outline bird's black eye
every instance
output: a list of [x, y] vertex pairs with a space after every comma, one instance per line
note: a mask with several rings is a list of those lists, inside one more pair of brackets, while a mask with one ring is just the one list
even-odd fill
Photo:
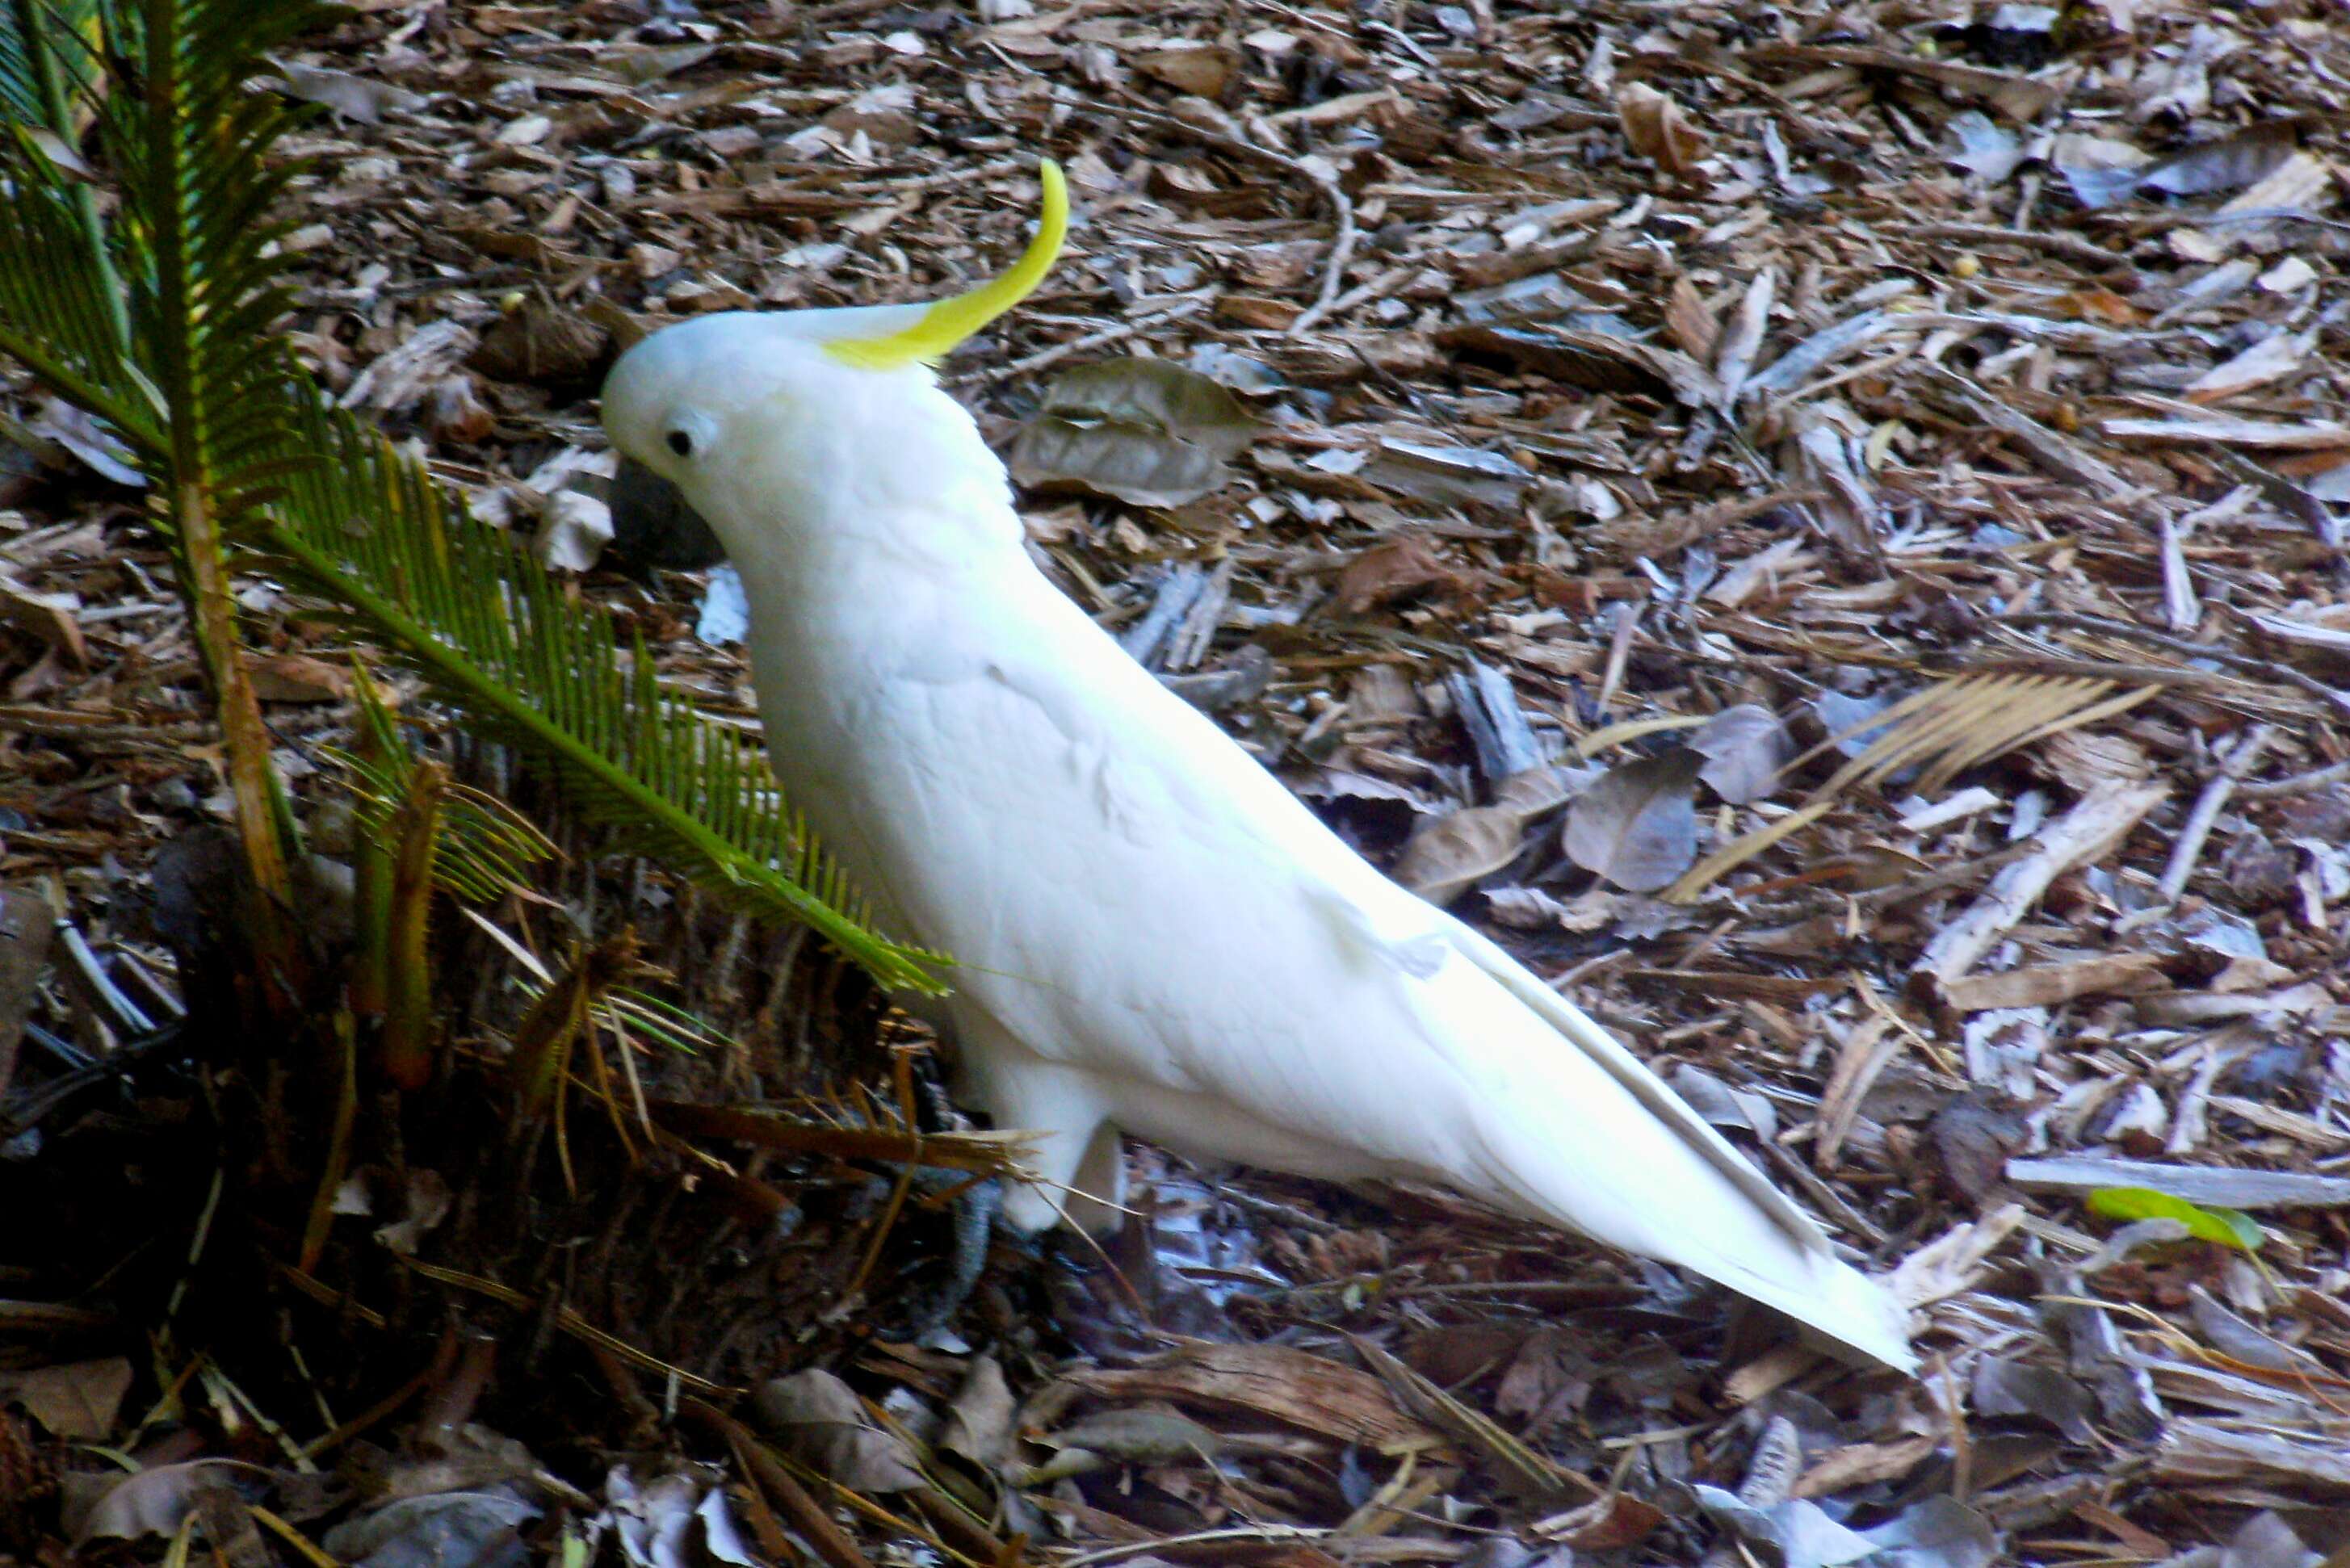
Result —
[[683, 430], [676, 430], [669, 432], [666, 438], [667, 444], [673, 452], [681, 457], [691, 457], [693, 452], [693, 442], [691, 437]]

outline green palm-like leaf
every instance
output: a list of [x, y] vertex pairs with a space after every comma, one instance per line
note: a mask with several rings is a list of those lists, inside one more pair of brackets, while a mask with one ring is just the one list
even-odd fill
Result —
[[[640, 648], [624, 661], [607, 614], [574, 604], [501, 535], [466, 516], [417, 462], [323, 398], [272, 328], [288, 305], [269, 242], [285, 232], [283, 194], [300, 165], [267, 161], [270, 146], [301, 113], [246, 89], [265, 57], [328, 14], [315, 0], [0, 0], [0, 104], [16, 126], [0, 152], [0, 349], [115, 429], [152, 480], [151, 515], [170, 541], [224, 728], [255, 885], [270, 890], [286, 815], [267, 770], [267, 739], [237, 659], [232, 550], [293, 579], [330, 617], [421, 673], [475, 726], [548, 769], [584, 816], [756, 913], [803, 919], [889, 986], [937, 990], [941, 956], [889, 940], [870, 929], [838, 871], [778, 796], [756, 744], [661, 688]], [[88, 186], [57, 166], [94, 115], [100, 158], [120, 194], [115, 219], [101, 225]]]
[[69, 120], [62, 111], [92, 83], [96, 75], [96, 56], [90, 46], [99, 14], [97, 0], [0, 0], [0, 115], [18, 124], [41, 127], [70, 140]]
[[0, 254], [23, 263], [0, 271], [0, 349], [15, 356], [74, 400], [123, 428], [146, 423], [153, 412], [138, 395], [126, 361], [130, 334], [127, 303], [115, 279], [93, 190], [58, 170], [51, 155], [68, 156], [91, 109], [88, 94], [98, 67], [93, 33], [99, 15], [95, 0], [0, 0], [0, 125], [5, 128], [5, 199], [0, 199]]
[[12, 168], [0, 175], [16, 185], [0, 199], [0, 352], [16, 358], [57, 392], [114, 426], [134, 447], [157, 451], [158, 413], [142, 396], [116, 328], [116, 302], [91, 265], [88, 233], [64, 180], [29, 143], [19, 140]]
[[802, 919], [889, 985], [936, 990], [942, 956], [880, 938], [864, 921], [860, 901], [776, 791], [758, 745], [741, 732], [707, 718], [660, 685], [641, 646], [624, 663], [607, 613], [568, 601], [551, 578], [497, 533], [463, 514], [421, 466], [347, 413], [311, 395], [295, 413], [295, 448], [317, 459], [283, 470], [262, 544], [334, 619], [418, 670], [475, 725], [550, 768], [580, 814], [613, 831], [623, 846], [677, 867], [755, 913]]
[[[261, 154], [294, 116], [243, 88], [255, 58], [322, 15], [312, 0], [101, 0], [94, 20], [83, 0], [8, 0], [7, 98], [36, 111], [16, 126], [0, 242], [12, 241], [0, 289], [1, 346], [120, 431], [148, 473], [150, 514], [172, 549], [194, 642], [223, 730], [224, 760], [254, 904], [243, 923], [280, 1004], [298, 987], [289, 866], [296, 839], [259, 706], [242, 660], [227, 536], [255, 502], [253, 461], [276, 440], [258, 383], [283, 361], [265, 332], [285, 306], [265, 217], [290, 171], [268, 168]], [[86, 184], [66, 178], [60, 161], [80, 164], [82, 130], [93, 119], [119, 199], [109, 233]]]
[[[556, 846], [536, 826], [504, 802], [465, 786], [445, 783], [441, 788], [434, 850], [433, 882], [453, 897], [484, 904], [528, 887], [527, 867], [558, 854]], [[352, 753], [328, 747], [327, 755], [342, 765], [348, 776], [358, 824], [371, 845], [392, 843], [402, 807], [416, 788], [419, 769], [394, 714], [362, 672], [354, 691], [360, 750]]]

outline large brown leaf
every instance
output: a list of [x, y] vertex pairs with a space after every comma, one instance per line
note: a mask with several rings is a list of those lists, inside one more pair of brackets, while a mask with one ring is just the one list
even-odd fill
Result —
[[1023, 425], [1014, 441], [1009, 462], [1015, 481], [1030, 490], [1098, 494], [1139, 505], [1170, 507], [1185, 504], [1221, 487], [1230, 480], [1229, 460], [1246, 449], [1256, 433], [1257, 422], [1227, 389], [1214, 380], [1162, 359], [1129, 357], [1081, 367], [1055, 379], [1039, 412]]

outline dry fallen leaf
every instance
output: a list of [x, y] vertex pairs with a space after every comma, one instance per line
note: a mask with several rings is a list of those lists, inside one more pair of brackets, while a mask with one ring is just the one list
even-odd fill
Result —
[[1712, 362], [1721, 327], [1693, 283], [1686, 276], [1676, 278], [1666, 308], [1666, 329], [1679, 348], [1700, 363]]
[[1706, 760], [1697, 752], [1682, 746], [1658, 756], [1617, 765], [1571, 803], [1562, 841], [1565, 853], [1576, 865], [1630, 892], [1653, 891], [1671, 884], [1695, 859], [1697, 823], [1693, 786]]
[[488, 328], [464, 364], [492, 380], [563, 386], [586, 382], [599, 375], [619, 351], [614, 334], [606, 327], [564, 306], [528, 298], [504, 314]]
[[111, 1433], [123, 1399], [131, 1385], [133, 1370], [127, 1359], [112, 1358], [0, 1373], [0, 1401], [19, 1404], [53, 1437], [70, 1441], [97, 1442]]
[[1212, 100], [1222, 98], [1241, 63], [1235, 52], [1223, 46], [1211, 43], [1186, 43], [1152, 49], [1130, 57], [1137, 71], [1188, 95]]
[[1269, 1345], [1187, 1345], [1142, 1366], [1128, 1368], [1073, 1370], [1063, 1380], [1080, 1390], [1112, 1398], [1159, 1398], [1270, 1417], [1305, 1430], [1380, 1451], [1426, 1447], [1437, 1435], [1419, 1418], [1403, 1411], [1380, 1380], [1369, 1374], [1292, 1347]]
[[71, 1500], [67, 1524], [79, 1545], [99, 1539], [127, 1539], [176, 1534], [195, 1505], [195, 1494], [206, 1487], [234, 1480], [237, 1477], [266, 1474], [257, 1466], [225, 1459], [202, 1459], [161, 1465], [128, 1474], [88, 1475], [82, 1479], [93, 1495]]
[[1655, 1505], [1617, 1490], [1583, 1506], [1539, 1521], [1533, 1530], [1541, 1538], [1578, 1552], [1618, 1551], [1639, 1544], [1666, 1521], [1667, 1514]]
[[349, 668], [311, 656], [293, 652], [249, 658], [248, 668], [255, 692], [262, 701], [290, 703], [325, 703], [348, 700], [354, 686]]
[[1645, 83], [1634, 82], [1618, 90], [1617, 107], [1622, 129], [1634, 151], [1654, 162], [1662, 172], [1677, 180], [1691, 175], [1706, 151], [1706, 140], [1676, 101]]
[[1455, 573], [1434, 555], [1426, 541], [1416, 534], [1400, 534], [1367, 549], [1349, 562], [1340, 573], [1331, 602], [1334, 613], [1350, 617], [1434, 587], [1450, 586], [1458, 580]]
[[77, 670], [88, 668], [88, 652], [76, 615], [81, 607], [73, 596], [60, 593], [38, 593], [25, 589], [0, 571], [0, 622], [52, 647]]
[[1740, 704], [1719, 712], [1687, 737], [1685, 744], [1706, 759], [1697, 776], [1726, 802], [1740, 805], [1762, 798], [1774, 787], [1780, 772], [1795, 752], [1792, 740], [1778, 716], [1757, 704]]
[[761, 1427], [775, 1438], [785, 1449], [828, 1479], [858, 1492], [892, 1492], [929, 1486], [911, 1451], [898, 1437], [874, 1427], [856, 1394], [835, 1375], [816, 1367], [765, 1383], [754, 1397], [753, 1408]]
[[997, 1358], [988, 1354], [974, 1358], [963, 1384], [950, 1405], [936, 1444], [941, 1450], [957, 1455], [983, 1470], [992, 1471], [1009, 1456], [1017, 1407]]
[[1406, 844], [1393, 873], [1396, 881], [1434, 903], [1445, 904], [1481, 878], [1510, 865], [1523, 846], [1525, 823], [1532, 816], [1557, 804], [1562, 792], [1555, 772], [1540, 766], [1504, 779], [1495, 788], [1496, 800], [1490, 805], [1467, 807], [1421, 825]]
[[1229, 460], [1246, 449], [1256, 434], [1257, 423], [1227, 389], [1212, 379], [1159, 358], [1129, 358], [1105, 361], [1063, 373], [1047, 390], [1042, 410], [1021, 427], [1009, 460], [1014, 480], [1030, 490], [1093, 493], [1144, 506], [1174, 507], [1197, 500], [1230, 482]]
[[1422, 826], [1407, 843], [1393, 870], [1394, 880], [1431, 902], [1442, 905], [1470, 888], [1477, 879], [1503, 869], [1514, 860], [1523, 846], [1524, 814], [1508, 806], [1467, 807]]

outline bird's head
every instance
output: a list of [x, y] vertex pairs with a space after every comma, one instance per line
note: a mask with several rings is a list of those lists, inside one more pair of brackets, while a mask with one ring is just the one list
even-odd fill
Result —
[[[651, 334], [622, 355], [608, 375], [602, 394], [602, 425], [621, 456], [677, 487], [732, 554], [743, 545], [728, 514], [740, 486], [755, 486], [773, 514], [790, 519], [800, 498], [870, 503], [885, 498], [889, 485], [940, 478], [937, 463], [985, 453], [967, 417], [938, 390], [930, 367], [1034, 291], [1056, 258], [1066, 232], [1067, 195], [1062, 171], [1048, 160], [1042, 166], [1043, 208], [1036, 234], [1018, 261], [999, 278], [937, 303], [702, 316]], [[844, 497], [841, 486], [852, 478], [885, 494]], [[625, 539], [633, 521], [615, 514], [616, 531]], [[624, 486], [615, 512], [642, 488]]]

